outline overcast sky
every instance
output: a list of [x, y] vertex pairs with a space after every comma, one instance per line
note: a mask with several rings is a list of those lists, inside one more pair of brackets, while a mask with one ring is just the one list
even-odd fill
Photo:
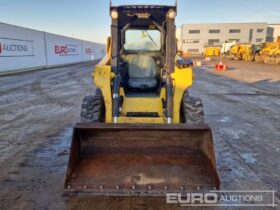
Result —
[[[109, 0], [19, 0], [1, 0], [0, 22], [8, 23], [12, 24], [49, 32], [102, 43], [105, 43], [110, 30], [109, 4]], [[177, 26], [187, 23], [198, 23], [243, 22], [257, 22], [280, 23], [280, 0], [179, 0], [179, 9], [177, 21]], [[174, 4], [175, 0], [113, 0], [113, 4], [152, 4]]]

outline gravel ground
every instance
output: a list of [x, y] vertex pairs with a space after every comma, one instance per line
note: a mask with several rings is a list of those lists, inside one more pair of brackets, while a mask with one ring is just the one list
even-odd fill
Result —
[[[101, 209], [117, 209], [121, 210], [132, 209], [136, 210], [145, 209], [181, 209], [177, 204], [165, 204], [165, 199], [157, 198], [133, 198], [74, 196], [67, 196], [63, 194], [63, 185], [69, 153], [71, 134], [73, 125], [78, 121], [81, 102], [83, 97], [94, 92], [95, 88], [91, 83], [91, 72], [94, 67], [94, 63], [87, 63], [7, 76], [0, 76], [0, 209]], [[279, 204], [280, 192], [280, 72], [279, 66], [250, 63], [239, 61], [223, 61], [229, 65], [230, 70], [226, 72], [216, 72], [213, 67], [218, 61], [203, 62], [203, 67], [195, 68], [196, 82], [189, 92], [203, 99], [207, 122], [213, 130], [214, 139], [217, 159], [223, 190], [277, 190], [275, 201]], [[204, 208], [207, 209], [256, 209], [255, 207], [249, 208], [237, 207]], [[266, 209], [264, 206], [257, 209]]]

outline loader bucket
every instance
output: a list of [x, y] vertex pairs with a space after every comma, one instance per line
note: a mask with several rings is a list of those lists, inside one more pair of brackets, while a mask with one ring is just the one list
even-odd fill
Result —
[[154, 125], [132, 124], [128, 124], [80, 123], [75, 126], [73, 134], [71, 149], [66, 178], [65, 183], [66, 192], [75, 193], [91, 193], [95, 195], [124, 196], [164, 196], [168, 192], [188, 192], [207, 191], [215, 189], [219, 189], [220, 182], [216, 164], [212, 138], [211, 129], [205, 125], [197, 127], [188, 127], [184, 124], [171, 125], [159, 124]]

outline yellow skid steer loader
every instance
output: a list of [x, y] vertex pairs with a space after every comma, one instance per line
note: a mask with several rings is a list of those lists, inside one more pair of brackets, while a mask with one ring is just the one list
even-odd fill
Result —
[[200, 99], [189, 95], [188, 88], [192, 85], [194, 76], [190, 60], [186, 60], [176, 57], [175, 19], [177, 12], [177, 6], [134, 5], [126, 6], [110, 6], [110, 13], [112, 18], [111, 35], [107, 44], [107, 56], [96, 66], [93, 76], [97, 89], [95, 95], [85, 97], [81, 109], [81, 122], [76, 125], [74, 129], [65, 185], [66, 191], [78, 193], [90, 193], [94, 195], [127, 196], [163, 196], [168, 192], [186, 192], [207, 191], [219, 188], [220, 184], [216, 163], [211, 130], [204, 122], [202, 103]]

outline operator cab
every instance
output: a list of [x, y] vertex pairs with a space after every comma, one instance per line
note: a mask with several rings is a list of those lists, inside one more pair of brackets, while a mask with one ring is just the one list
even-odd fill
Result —
[[160, 79], [161, 65], [161, 57], [160, 52], [161, 48], [160, 39], [161, 35], [159, 31], [155, 30], [128, 29], [125, 33], [125, 43], [123, 47], [122, 56], [122, 61], [127, 63], [128, 70], [127, 73], [126, 90], [151, 91], [156, 89], [159, 85]]
[[118, 30], [113, 31], [112, 37], [117, 37], [119, 45], [117, 51], [118, 62], [119, 70], [121, 77], [121, 85], [124, 89], [125, 93], [140, 93], [141, 96], [144, 93], [153, 93], [160, 94], [161, 88], [164, 84], [165, 72], [164, 68], [166, 63], [167, 52], [166, 47], [166, 15], [170, 10], [175, 11], [176, 7], [162, 6], [144, 6], [138, 5], [136, 6], [125, 6], [111, 7], [111, 15], [114, 20], [115, 17], [118, 25]]

